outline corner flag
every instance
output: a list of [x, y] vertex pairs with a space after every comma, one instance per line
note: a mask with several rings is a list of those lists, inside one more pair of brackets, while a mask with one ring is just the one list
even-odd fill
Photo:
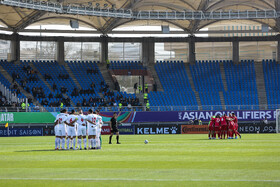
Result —
[[8, 127], [8, 123], [6, 123], [5, 126], [6, 129]]

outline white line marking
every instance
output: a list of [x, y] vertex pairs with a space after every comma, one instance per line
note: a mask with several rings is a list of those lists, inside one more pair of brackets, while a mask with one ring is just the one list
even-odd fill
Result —
[[237, 179], [142, 179], [116, 178], [0, 178], [0, 180], [42, 180], [63, 181], [67, 180], [74, 181], [155, 181], [164, 182], [183, 181], [181, 182], [188, 181], [200, 182], [202, 181], [217, 182], [221, 181], [219, 182], [280, 182], [280, 180], [255, 180]]

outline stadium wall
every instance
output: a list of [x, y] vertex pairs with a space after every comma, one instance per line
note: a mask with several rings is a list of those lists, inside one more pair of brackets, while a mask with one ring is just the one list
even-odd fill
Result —
[[[204, 134], [208, 133], [208, 123], [209, 119], [212, 115], [228, 113], [225, 111], [182, 111], [174, 112], [122, 112], [118, 119], [121, 123], [119, 127], [120, 134], [199, 134]], [[0, 137], [11, 136], [33, 136], [54, 135], [53, 124], [54, 126], [55, 116], [59, 113], [55, 112], [51, 113], [52, 112], [32, 112], [28, 113], [24, 112], [7, 112], [3, 113], [0, 113], [0, 123], [2, 123], [2, 128], [0, 125]], [[253, 110], [251, 111], [234, 111], [239, 119], [239, 133], [276, 133], [275, 111], [271, 110]], [[102, 134], [107, 135], [111, 133], [108, 122], [113, 114], [113, 112], [105, 112], [101, 114], [105, 124], [102, 129]], [[195, 118], [201, 119], [203, 121], [203, 125], [193, 125], [188, 122]], [[266, 116], [269, 122], [270, 123], [265, 124], [260, 121]], [[3, 127], [7, 123], [9, 124], [9, 128]]]
[[[150, 112], [137, 112], [133, 111], [129, 112], [121, 112], [117, 120], [123, 123], [141, 123], [172, 122], [187, 122], [196, 118], [201, 120], [203, 122], [208, 124], [209, 119], [214, 115], [221, 114], [219, 115], [228, 114], [234, 112], [238, 118], [239, 122], [246, 121], [261, 121], [266, 117], [268, 121], [276, 121], [276, 110], [234, 110], [232, 111], [172, 111]], [[56, 117], [59, 112], [0, 112], [0, 123], [25, 124], [29, 124], [54, 123]], [[102, 112], [101, 114], [103, 122], [109, 122], [111, 117], [113, 116], [113, 112]]]

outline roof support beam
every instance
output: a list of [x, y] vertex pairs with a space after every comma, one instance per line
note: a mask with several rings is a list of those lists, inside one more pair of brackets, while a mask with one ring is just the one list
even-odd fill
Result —
[[[31, 41], [54, 41], [75, 42], [101, 42], [106, 39], [109, 42], [142, 42], [144, 38], [132, 37], [128, 38], [128, 37], [119, 38], [121, 37], [116, 38], [108, 37], [70, 37], [52, 36], [48, 37], [44, 36], [34, 36], [12, 35], [0, 34], [0, 39], [7, 40]], [[242, 37], [207, 37], [209, 38], [203, 37], [194, 37], [191, 39], [195, 42], [230, 42], [237, 41], [241, 42], [258, 41], [280, 41], [280, 34], [273, 36], [264, 36]], [[153, 41], [158, 42], [188, 42], [190, 41], [190, 37], [150, 37]]]
[[13, 29], [14, 29], [14, 32], [18, 32], [23, 29], [29, 25], [33, 23], [38, 19], [47, 13], [43, 11], [33, 11], [33, 13], [23, 19], [22, 18]]

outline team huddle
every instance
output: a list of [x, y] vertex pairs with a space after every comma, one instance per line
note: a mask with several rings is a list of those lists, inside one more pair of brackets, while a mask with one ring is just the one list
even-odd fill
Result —
[[[61, 149], [65, 149], [65, 139], [67, 139], [66, 145], [67, 145], [66, 149], [76, 149], [76, 137], [78, 137], [78, 141], [79, 149], [82, 150], [82, 137], [83, 139], [84, 149], [97, 149], [101, 149], [102, 142], [101, 135], [101, 131], [103, 123], [102, 118], [99, 114], [99, 112], [97, 109], [94, 113], [92, 109], [88, 110], [88, 115], [84, 115], [81, 109], [76, 116], [74, 109], [68, 114], [66, 109], [63, 109], [60, 114], [58, 114], [55, 121], [55, 125], [54, 129], [56, 138], [55, 139], [55, 150]], [[87, 140], [86, 136], [88, 136], [88, 148], [87, 147]]]
[[211, 139], [216, 139], [217, 134], [218, 136], [218, 138], [221, 139], [225, 139], [225, 138], [227, 134], [227, 139], [234, 139], [234, 135], [235, 135], [235, 139], [237, 139], [237, 134], [241, 139], [241, 136], [239, 132], [238, 131], [238, 120], [234, 113], [230, 113], [228, 117], [225, 113], [222, 117], [219, 114], [215, 116], [213, 116], [209, 122], [209, 129], [208, 138]]

